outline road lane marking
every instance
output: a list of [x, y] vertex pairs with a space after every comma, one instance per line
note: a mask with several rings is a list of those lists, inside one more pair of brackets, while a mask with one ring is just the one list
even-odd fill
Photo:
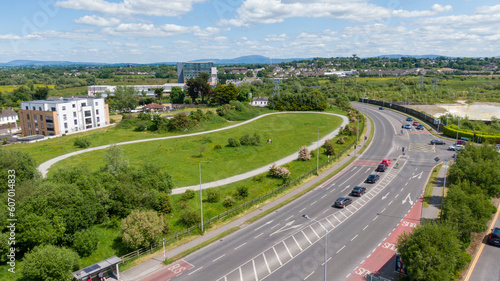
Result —
[[366, 225], [363, 229], [363, 231], [370, 226], [368, 225]]
[[336, 219], [338, 220], [336, 221], [340, 221], [338, 222], [342, 223], [342, 221], [338, 219], [335, 215], [336, 214], [331, 215]]
[[241, 267], [239, 267], [239, 270], [240, 280], [244, 280], [243, 277]]
[[313, 270], [311, 273], [304, 278], [304, 280], [308, 279], [314, 272]]
[[300, 213], [306, 209], [307, 208], [302, 208], [304, 209], [299, 210], [299, 214]]
[[275, 248], [276, 247], [272, 247], [274, 252], [277, 257], [277, 259], [280, 264], [281, 267], [283, 265], [279, 256]]
[[312, 243], [307, 236], [302, 230], [301, 232], [309, 243], [312, 244]]
[[358, 237], [358, 234], [354, 236], [351, 240], [352, 241]]
[[394, 200], [391, 200], [388, 205], [389, 207], [393, 202]]
[[190, 275], [202, 269], [203, 267], [204, 266], [200, 267], [193, 271], [187, 274]]
[[258, 277], [255, 264], [255, 260], [253, 259], [252, 258], [253, 269], [255, 277], [255, 280], [258, 281]]
[[321, 213], [323, 214], [329, 211], [327, 208], [326, 210]]
[[331, 224], [334, 229], [335, 227], [336, 226], [332, 224], [328, 218], [329, 217], [325, 217], [326, 220]]
[[213, 260], [212, 262], [214, 262], [224, 257], [226, 255], [224, 254], [219, 257]]
[[375, 219], [371, 220], [374, 221], [379, 217], [377, 216], [373, 218]]
[[321, 199], [327, 196], [327, 194], [326, 194], [322, 196]]
[[263, 253], [262, 252], [263, 256], [266, 266], [268, 270], [269, 274], [271, 274], [271, 271], [269, 265], [267, 261], [267, 259], [264, 252]]
[[283, 239], [283, 244], [285, 247], [291, 258], [293, 259], [293, 256], [290, 251], [284, 240]]
[[254, 237], [255, 238], [257, 238], [263, 235], [265, 233], [260, 233], [260, 234]]
[[351, 186], [349, 185], [348, 185], [342, 190], [340, 191], [343, 192]]
[[[328, 262], [331, 258], [331, 257], [327, 259], [326, 262]], [[325, 264], [325, 262], [323, 262], [322, 265], [323, 267]]]
[[400, 192], [401, 191], [402, 192], [404, 188], [401, 188]]
[[311, 206], [317, 203], [317, 201], [315, 201], [310, 204]]
[[235, 248], [233, 249], [236, 250], [241, 247], [245, 245], [246, 244], [248, 243], [246, 242], [242, 244]]
[[382, 213], [387, 209], [385, 208], [380, 212]]
[[290, 220], [288, 219], [293, 218], [294, 215], [291, 216], [285, 219], [285, 221]]
[[342, 251], [345, 247], [345, 245], [336, 252], [337, 254]]
[[321, 238], [316, 232], [312, 226], [310, 226], [311, 229], [315, 235], [319, 238]]
[[396, 194], [395, 199], [400, 195], [398, 194]]
[[294, 236], [292, 235], [293, 240], [294, 240], [298, 247], [301, 251], [302, 253], [303, 249], [302, 248]]
[[265, 226], [273, 222], [273, 220], [267, 222], [266, 223], [261, 226], [260, 226], [253, 231], [256, 231]]
[[277, 224], [270, 228], [272, 229], [280, 225], [278, 224], [280, 223]]

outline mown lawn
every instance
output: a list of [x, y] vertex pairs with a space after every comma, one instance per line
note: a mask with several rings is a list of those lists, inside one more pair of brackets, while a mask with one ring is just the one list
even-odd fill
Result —
[[[317, 139], [318, 127], [325, 126], [319, 130], [320, 137], [337, 128], [341, 123], [341, 118], [329, 115], [309, 113], [305, 114], [286, 113], [282, 114], [267, 116], [250, 123], [231, 129], [199, 136], [186, 137], [166, 140], [161, 140], [120, 146], [123, 150], [131, 166], [138, 166], [148, 163], [155, 163], [170, 173], [176, 187], [195, 185], [199, 183], [199, 176], [198, 165], [199, 161], [212, 161], [203, 165], [203, 183], [225, 178], [252, 170], [271, 163], [297, 151], [304, 145], [309, 145]], [[87, 166], [91, 171], [95, 171], [104, 166], [105, 160], [103, 156], [104, 149], [75, 156], [56, 163], [50, 170], [62, 168], [81, 166]], [[239, 138], [246, 134], [253, 135], [255, 132], [261, 136], [261, 146], [250, 146], [228, 147], [228, 138]], [[268, 139], [272, 139], [272, 145], [264, 142]], [[217, 145], [222, 147], [216, 150]], [[203, 156], [199, 152], [203, 150]]]

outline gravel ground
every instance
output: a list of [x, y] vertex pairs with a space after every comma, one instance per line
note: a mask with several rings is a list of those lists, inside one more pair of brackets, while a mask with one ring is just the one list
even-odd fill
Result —
[[491, 117], [496, 116], [494, 117], [500, 118], [500, 103], [488, 102], [476, 102], [471, 104], [467, 104], [463, 101], [459, 101], [458, 103], [452, 104], [444, 104], [422, 105], [407, 105], [411, 108], [419, 111], [423, 111], [435, 117], [438, 117], [447, 113], [463, 117], [467, 116], [470, 120], [491, 120]]

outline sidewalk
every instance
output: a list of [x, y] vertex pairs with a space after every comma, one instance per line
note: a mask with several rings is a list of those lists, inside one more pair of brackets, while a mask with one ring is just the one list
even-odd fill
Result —
[[433, 220], [437, 219], [440, 215], [444, 183], [445, 173], [445, 165], [450, 165], [445, 163], [441, 167], [438, 173], [429, 204], [428, 208], [423, 208], [421, 217], [422, 221], [425, 220]]
[[[241, 227], [246, 221], [255, 216], [278, 205], [313, 185], [323, 179], [357, 155], [358, 154], [352, 153], [342, 159], [326, 171], [293, 191], [254, 211], [245, 215], [218, 228], [209, 230], [203, 235], [194, 240], [166, 252], [166, 257], [172, 257], [206, 241], [234, 227]], [[166, 267], [162, 262], [163, 260], [163, 252], [157, 256], [145, 262], [125, 271], [120, 274], [120, 280], [125, 281], [134, 281], [139, 280]], [[367, 122], [367, 135], [369, 135], [371, 130], [371, 122]], [[366, 145], [364, 140], [359, 143]], [[109, 278], [106, 280], [115, 280], [117, 279]], [[360, 149], [359, 145], [357, 151], [361, 150]]]

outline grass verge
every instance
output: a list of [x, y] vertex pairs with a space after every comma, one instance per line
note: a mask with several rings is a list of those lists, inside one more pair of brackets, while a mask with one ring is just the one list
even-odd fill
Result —
[[441, 163], [434, 168], [432, 172], [428, 183], [427, 183], [424, 195], [423, 204], [423, 208], [428, 208], [430, 204], [430, 201], [432, 197], [433, 190], [435, 186], [438, 174], [443, 164]]

